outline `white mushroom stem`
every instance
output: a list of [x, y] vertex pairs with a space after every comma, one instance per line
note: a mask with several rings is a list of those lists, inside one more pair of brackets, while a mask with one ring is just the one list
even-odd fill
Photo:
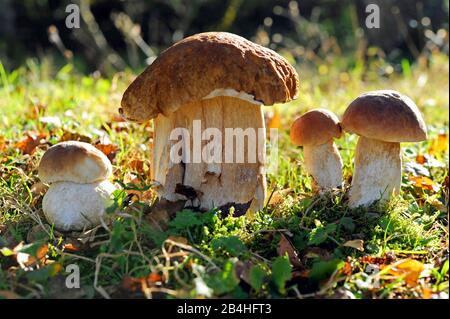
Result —
[[[185, 105], [175, 112], [167, 116], [160, 114], [154, 121], [155, 128], [153, 158], [153, 179], [160, 185], [157, 190], [160, 197], [171, 201], [186, 200], [186, 206], [192, 206], [207, 210], [217, 207], [226, 209], [233, 205], [236, 210], [236, 215], [251, 211], [256, 211], [263, 208], [266, 191], [266, 186], [264, 166], [265, 158], [265, 140], [264, 119], [261, 106], [239, 98], [227, 96], [217, 96]], [[234, 138], [233, 148], [235, 160], [238, 152], [243, 151], [244, 162], [238, 163], [234, 160], [231, 164], [226, 158], [231, 146], [226, 141], [228, 132], [237, 128], [255, 133], [257, 140], [249, 143], [248, 137], [245, 137], [243, 147], [237, 147], [237, 138]], [[183, 129], [187, 135], [184, 145], [185, 149], [181, 150], [183, 159], [182, 163], [173, 162], [170, 155], [176, 145], [180, 144], [179, 139], [170, 139], [175, 129]], [[178, 185], [196, 192], [188, 196], [175, 190]], [[220, 161], [205, 162], [204, 152], [211, 154]], [[205, 136], [207, 129], [219, 133], [221, 140], [211, 136]], [[195, 127], [194, 122], [201, 123], [201, 128]], [[202, 135], [199, 139], [199, 128]], [[262, 136], [258, 134], [258, 130], [262, 132]]]
[[49, 188], [43, 199], [43, 211], [49, 223], [54, 224], [56, 228], [64, 231], [75, 230], [82, 230], [86, 228], [91, 228], [100, 224], [105, 215], [106, 208], [112, 203], [111, 195], [117, 188], [108, 181], [104, 181], [86, 184], [81, 184], [69, 182], [60, 182], [52, 183]]
[[398, 194], [401, 186], [401, 162], [400, 143], [386, 142], [367, 138], [361, 136], [357, 142], [354, 165], [354, 171], [351, 188], [349, 196], [349, 207], [367, 206], [378, 200], [385, 200], [389, 199], [392, 193]]
[[329, 142], [319, 145], [307, 145], [303, 146], [304, 161], [305, 167], [308, 172], [313, 178], [313, 188], [317, 191], [330, 189], [342, 186], [342, 169], [343, 165], [341, 157], [337, 148], [333, 141], [331, 139]]

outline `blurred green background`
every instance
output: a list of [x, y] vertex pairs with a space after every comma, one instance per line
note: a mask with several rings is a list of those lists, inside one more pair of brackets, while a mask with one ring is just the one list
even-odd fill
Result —
[[[298, 1], [254, 0], [91, 0], [0, 0], [0, 60], [7, 70], [12, 70], [24, 64], [29, 57], [40, 60], [49, 58], [56, 69], [70, 61], [82, 73], [100, 72], [107, 76], [128, 68], [139, 70], [152, 61], [161, 51], [182, 38], [195, 33], [209, 31], [229, 31], [245, 37], [279, 52], [295, 64], [316, 65], [332, 63], [341, 69], [352, 68], [359, 63], [364, 67], [374, 62], [379, 76], [404, 71], [406, 65], [420, 58], [425, 59], [437, 50], [448, 54], [448, 25], [449, 2], [444, 0], [340, 0], [302, 0]], [[365, 27], [366, 6], [373, 3], [379, 5], [381, 28], [369, 29]], [[66, 6], [72, 3], [79, 5], [81, 28], [69, 29], [65, 26]]]

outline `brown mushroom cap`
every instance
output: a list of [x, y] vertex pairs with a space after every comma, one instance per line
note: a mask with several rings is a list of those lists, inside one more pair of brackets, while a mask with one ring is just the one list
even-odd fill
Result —
[[343, 116], [342, 123], [343, 130], [369, 138], [389, 142], [416, 142], [425, 140], [427, 137], [427, 129], [421, 114], [415, 103], [408, 97], [392, 90], [381, 90], [370, 92], [363, 94], [354, 100], [348, 107]]
[[41, 180], [46, 183], [60, 182], [91, 183], [107, 179], [111, 175], [112, 169], [109, 159], [99, 150], [90, 144], [76, 141], [68, 141], [59, 143], [51, 147], [46, 151], [41, 160], [38, 169], [38, 174]]
[[295, 144], [300, 146], [311, 145], [311, 146], [324, 144], [334, 138], [338, 138], [343, 134], [337, 116], [331, 111], [324, 109], [315, 109], [307, 112], [295, 120], [291, 127], [290, 135], [291, 141]]
[[273, 51], [233, 34], [224, 32], [209, 32], [194, 35], [181, 40], [166, 50], [141, 74], [132, 83], [125, 92], [122, 99], [120, 112], [128, 119], [141, 121], [154, 118], [160, 113], [167, 115], [179, 109], [182, 105], [202, 99], [215, 89], [231, 89], [253, 95], [254, 99], [265, 105], [287, 102], [297, 97], [299, 86], [298, 75], [293, 67], [282, 57]]

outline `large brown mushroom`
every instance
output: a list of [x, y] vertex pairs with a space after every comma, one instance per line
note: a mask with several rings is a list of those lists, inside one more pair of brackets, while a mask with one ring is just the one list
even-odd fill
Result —
[[[273, 51], [233, 34], [222, 32], [200, 33], [183, 39], [166, 50], [128, 87], [122, 98], [120, 113], [129, 120], [142, 121], [154, 119], [153, 178], [159, 185], [157, 190], [161, 198], [171, 201], [185, 200], [187, 206], [194, 206], [205, 210], [217, 207], [225, 210], [231, 206], [235, 207], [236, 215], [245, 213], [248, 209], [255, 211], [263, 208], [266, 191], [265, 170], [265, 141], [264, 120], [261, 106], [287, 102], [295, 98], [298, 94], [299, 80], [295, 69], [283, 58]], [[237, 158], [230, 157], [229, 142], [237, 144], [233, 151]], [[181, 156], [182, 162], [172, 161], [174, 153]], [[205, 161], [203, 155], [205, 148], [211, 159]], [[244, 162], [237, 163], [238, 154], [244, 155]], [[201, 140], [197, 137], [202, 130]], [[242, 139], [246, 135], [247, 143]]]
[[291, 127], [290, 136], [292, 143], [299, 146], [303, 146], [304, 160], [304, 164], [307, 171], [313, 178], [313, 188], [317, 191], [323, 191], [328, 190], [342, 186], [342, 160], [338, 150], [333, 140], [335, 138], [341, 138], [342, 132], [337, 116], [329, 110], [323, 109], [315, 109], [307, 112], [295, 120]]
[[378, 200], [384, 200], [389, 199], [392, 193], [398, 194], [401, 187], [402, 162], [401, 157], [400, 142], [418, 142], [427, 139], [427, 130], [421, 114], [415, 103], [408, 97], [392, 90], [380, 90], [366, 93], [360, 96], [349, 105], [343, 116], [342, 122], [343, 130], [360, 135], [356, 148], [354, 164], [354, 172], [349, 197], [349, 207], [367, 206]]

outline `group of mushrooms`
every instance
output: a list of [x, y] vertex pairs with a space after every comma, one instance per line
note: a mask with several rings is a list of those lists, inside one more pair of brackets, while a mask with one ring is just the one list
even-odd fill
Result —
[[[183, 128], [189, 134], [180, 138], [189, 153], [195, 152], [193, 144], [200, 143], [202, 147], [213, 141], [223, 160], [227, 156], [223, 144], [202, 135], [202, 141], [193, 141], [195, 120], [201, 121], [203, 127], [225, 134], [228, 128], [261, 129], [265, 132], [263, 105], [289, 102], [297, 97], [299, 89], [298, 73], [285, 59], [273, 51], [233, 34], [222, 32], [211, 32], [193, 35], [178, 42], [166, 50], [141, 74], [134, 80], [124, 93], [119, 113], [128, 120], [140, 122], [154, 119], [152, 166], [151, 172], [160, 201], [185, 203], [182, 205], [200, 210], [235, 208], [235, 216], [262, 209], [266, 198], [265, 157], [265, 141], [255, 162], [234, 163], [225, 161], [207, 162], [180, 161], [176, 163], [171, 160], [171, 150], [181, 140], [174, 140], [172, 134], [175, 129]], [[400, 142], [415, 142], [424, 140], [427, 136], [425, 124], [417, 107], [409, 98], [396, 91], [372, 91], [360, 96], [350, 104], [340, 122], [336, 115], [326, 109], [315, 109], [304, 114], [292, 124], [290, 135], [292, 143], [303, 147], [304, 165], [313, 180], [314, 189], [321, 192], [343, 186], [342, 161], [333, 139], [341, 137], [344, 131], [360, 135], [355, 151], [354, 170], [349, 197], [349, 207], [367, 206], [380, 199], [387, 199], [393, 192], [398, 193], [401, 185], [401, 161]], [[100, 224], [112, 193], [117, 188], [107, 180], [111, 175], [111, 164], [106, 156], [90, 144], [72, 141], [60, 143], [48, 149], [39, 164], [39, 175], [42, 181], [52, 184], [43, 199], [43, 210], [46, 217], [57, 228], [63, 230], [79, 230]]]

